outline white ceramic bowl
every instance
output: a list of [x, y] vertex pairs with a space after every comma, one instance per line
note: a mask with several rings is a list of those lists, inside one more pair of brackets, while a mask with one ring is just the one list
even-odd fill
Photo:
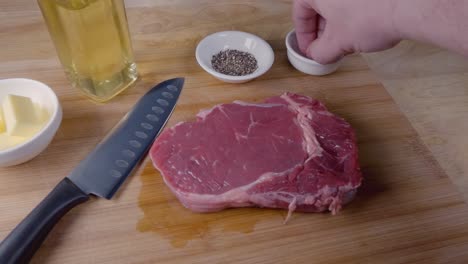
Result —
[[26, 162], [40, 154], [49, 144], [59, 128], [62, 118], [62, 110], [57, 97], [51, 88], [40, 82], [28, 79], [8, 79], [0, 80], [0, 101], [1, 103], [7, 94], [11, 94], [30, 97], [33, 101], [49, 112], [50, 118], [46, 124], [36, 135], [24, 142], [11, 148], [0, 151], [0, 167], [4, 167], [11, 166]]
[[287, 53], [288, 59], [293, 66], [293, 67], [302, 72], [311, 75], [319, 75], [317, 76], [326, 75], [335, 72], [338, 68], [341, 63], [341, 60], [337, 62], [332, 64], [328, 64], [324, 65], [302, 55], [302, 54], [299, 50], [295, 31], [293, 30], [287, 34], [285, 41], [287, 49]]
[[[218, 79], [230, 83], [241, 83], [249, 81], [262, 75], [270, 69], [274, 60], [274, 52], [269, 44], [258, 36], [249, 33], [238, 31], [224, 31], [212, 34], [206, 37], [197, 45], [196, 52], [196, 58], [200, 66], [206, 71]], [[251, 53], [256, 58], [258, 65], [258, 69], [251, 74], [243, 76], [232, 76], [220, 73], [214, 70], [211, 63], [212, 57], [214, 55], [225, 49], [234, 49]]]

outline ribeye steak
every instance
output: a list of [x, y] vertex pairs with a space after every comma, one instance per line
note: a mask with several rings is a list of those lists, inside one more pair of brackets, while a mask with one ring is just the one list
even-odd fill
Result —
[[308, 97], [290, 93], [286, 93], [280, 96], [269, 98], [262, 103], [248, 103], [237, 101], [233, 103], [217, 105], [211, 109], [200, 112], [195, 122], [182, 122], [166, 130], [157, 138], [150, 152], [154, 166], [160, 171], [164, 181], [185, 207], [197, 212], [211, 212], [230, 207], [243, 207], [252, 206], [288, 209], [290, 213], [294, 210], [306, 212], [319, 212], [328, 210], [335, 214], [342, 205], [352, 200], [361, 182], [362, 177], [358, 161], [358, 151], [354, 132], [351, 126], [341, 118], [329, 112], [321, 102]]

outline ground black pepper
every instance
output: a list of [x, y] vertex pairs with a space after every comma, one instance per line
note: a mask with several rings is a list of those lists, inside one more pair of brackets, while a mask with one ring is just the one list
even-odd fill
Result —
[[228, 49], [221, 51], [213, 56], [211, 62], [213, 69], [219, 72], [227, 75], [236, 76], [241, 76], [250, 74], [254, 72], [258, 67], [257, 61], [255, 57], [250, 53], [232, 49]]

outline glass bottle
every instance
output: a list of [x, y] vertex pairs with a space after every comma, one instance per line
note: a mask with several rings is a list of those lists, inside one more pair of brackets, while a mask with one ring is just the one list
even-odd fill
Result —
[[56, 48], [59, 58], [72, 85], [83, 92], [92, 99], [98, 102], [105, 102], [132, 85], [138, 77], [133, 55], [124, 4], [124, 0], [37, 0]]

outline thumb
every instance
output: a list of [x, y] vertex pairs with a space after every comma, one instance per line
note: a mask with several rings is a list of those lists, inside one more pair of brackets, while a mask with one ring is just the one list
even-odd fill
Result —
[[333, 63], [339, 60], [344, 55], [336, 40], [332, 40], [329, 36], [329, 32], [325, 29], [322, 35], [318, 38], [311, 42], [307, 49], [306, 56], [321, 64], [328, 64]]

